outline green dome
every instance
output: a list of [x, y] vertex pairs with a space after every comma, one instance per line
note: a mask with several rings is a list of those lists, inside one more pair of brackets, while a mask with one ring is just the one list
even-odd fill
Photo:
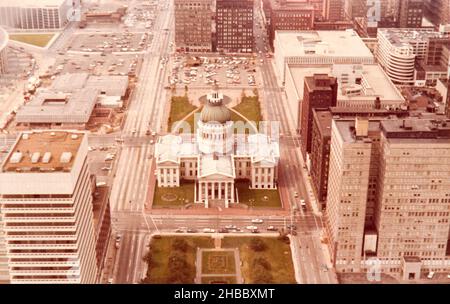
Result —
[[227, 121], [231, 121], [231, 111], [222, 103], [222, 99], [216, 98], [209, 98], [202, 110], [200, 119], [203, 123], [214, 122], [223, 124], [227, 122]]

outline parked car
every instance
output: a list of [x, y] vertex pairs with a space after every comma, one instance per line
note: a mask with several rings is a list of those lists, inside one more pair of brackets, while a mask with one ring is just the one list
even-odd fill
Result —
[[433, 279], [435, 272], [434, 271], [430, 271], [427, 276], [428, 279]]
[[267, 231], [277, 231], [278, 229], [277, 228], [273, 226], [269, 226], [268, 228], [267, 226]]
[[253, 218], [252, 223], [257, 224], [262, 224], [263, 222], [263, 220], [261, 219], [254, 219]]
[[121, 240], [121, 236], [120, 234], [116, 236], [115, 245], [116, 248], [119, 248], [120, 246]]

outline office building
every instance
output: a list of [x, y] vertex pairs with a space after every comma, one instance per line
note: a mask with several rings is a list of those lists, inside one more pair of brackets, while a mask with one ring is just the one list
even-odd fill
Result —
[[9, 279], [11, 283], [47, 283], [51, 284], [62, 283], [95, 283], [98, 272], [96, 257], [96, 237], [93, 219], [93, 187], [87, 160], [88, 145], [87, 134], [80, 132], [56, 131], [34, 131], [21, 134], [3, 162], [0, 173], [0, 206], [5, 245], [9, 268]]
[[314, 27], [315, 11], [313, 6], [307, 3], [289, 2], [276, 2], [272, 0], [268, 4], [270, 17], [268, 23], [268, 30], [269, 42], [273, 48], [273, 42], [275, 38], [275, 32], [281, 30], [312, 30]]
[[425, 3], [426, 13], [430, 19], [435, 25], [437, 27], [439, 27], [439, 25], [445, 25], [450, 24], [450, 0], [424, 0]]
[[[356, 272], [367, 271], [373, 264], [367, 260], [375, 258], [379, 261], [380, 271], [400, 276], [404, 279], [419, 279], [422, 271], [448, 271], [450, 267], [449, 235], [450, 205], [450, 130], [449, 121], [442, 116], [432, 115], [421, 117], [414, 117], [402, 119], [395, 118], [376, 121], [358, 118], [346, 121], [333, 120], [332, 131], [326, 217], [326, 228], [332, 260], [338, 272]], [[376, 201], [369, 209], [370, 195]]]
[[254, 41], [253, 37], [254, 1], [252, 0], [216, 0], [216, 33], [215, 35], [217, 51], [229, 53], [250, 53], [253, 51]]
[[275, 35], [274, 46], [274, 57], [278, 81], [283, 85], [286, 81], [288, 65], [307, 65], [312, 66], [336, 64], [371, 64], [376, 63], [373, 55], [358, 35], [352, 29], [343, 31], [277, 31]]
[[346, 17], [345, 16], [345, 0], [324, 0], [324, 19], [331, 22], [344, 21]]
[[80, 6], [80, 1], [78, 0], [69, 1], [65, 0], [23, 0], [19, 1], [11, 0], [2, 0], [0, 3], [0, 25], [8, 26], [13, 28], [34, 30], [41, 29], [59, 29], [66, 25], [70, 18], [76, 18], [76, 13]]
[[347, 107], [353, 109], [375, 109], [378, 101], [380, 107], [399, 108], [405, 105], [405, 100], [399, 91], [379, 65], [375, 64], [321, 64], [317, 65], [303, 64], [290, 64], [287, 70], [285, 88], [289, 109], [296, 122], [300, 121], [302, 104], [304, 96], [304, 81], [306, 77], [310, 77], [316, 74], [326, 74], [336, 78], [338, 87], [337, 94], [337, 101], [336, 105], [339, 107]]
[[[392, 28], [388, 29], [378, 29], [378, 48], [376, 54], [379, 62], [393, 82], [400, 85], [411, 85], [415, 83], [415, 71], [416, 63], [423, 61], [424, 66], [432, 66], [436, 63], [441, 60], [442, 48], [445, 43], [448, 43], [449, 36], [447, 33], [437, 32], [432, 29], [397, 29]], [[435, 78], [439, 78], [441, 74], [445, 77], [446, 69], [441, 67], [437, 69], [438, 76], [431, 75], [427, 79]], [[436, 72], [436, 67], [431, 70]]]
[[175, 10], [175, 43], [177, 50], [188, 52], [212, 52], [212, 19], [213, 15], [212, 0], [175, 0], [174, 4]]
[[7, 69], [7, 63], [8, 59], [7, 58], [7, 46], [9, 37], [7, 32], [2, 28], [0, 26], [0, 74], [6, 73]]
[[311, 152], [311, 135], [313, 123], [313, 109], [318, 108], [326, 108], [336, 106], [338, 85], [337, 84], [337, 79], [326, 74], [315, 74], [312, 76], [305, 77], [304, 82], [304, 92], [303, 99], [298, 109], [302, 111], [298, 115], [299, 119], [298, 124], [300, 133], [301, 149], [304, 159], [307, 159], [307, 154]]
[[398, 2], [398, 14], [397, 12], [398, 20], [398, 24], [400, 28], [420, 28], [422, 25], [422, 21], [424, 14], [424, 0], [403, 0]]

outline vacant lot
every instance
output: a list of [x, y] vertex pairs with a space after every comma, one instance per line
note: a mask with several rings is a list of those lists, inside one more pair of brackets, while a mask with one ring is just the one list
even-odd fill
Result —
[[53, 34], [12, 34], [9, 39], [33, 45], [40, 47], [45, 47], [53, 37], [55, 35]]

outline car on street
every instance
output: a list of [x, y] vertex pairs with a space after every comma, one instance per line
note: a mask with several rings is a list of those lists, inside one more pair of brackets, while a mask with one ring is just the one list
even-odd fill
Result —
[[287, 227], [287, 229], [297, 230], [297, 226], [293, 224], [289, 224], [285, 227]]
[[108, 280], [108, 284], [113, 284], [113, 278], [109, 278]]
[[120, 234], [116, 236], [115, 243], [115, 247], [118, 248], [120, 247], [121, 240], [121, 236]]
[[300, 205], [303, 210], [306, 210], [306, 201], [303, 199], [300, 200]]
[[210, 228], [204, 228], [203, 231], [205, 233], [213, 233], [216, 231], [214, 229]]
[[183, 233], [184, 232], [183, 229], [178, 228], [174, 231], [177, 233]]
[[199, 231], [197, 229], [189, 228], [188, 230], [187, 228], [187, 233], [196, 233]]
[[228, 229], [225, 228], [221, 228], [221, 230], [220, 228], [218, 232], [221, 233], [228, 233], [229, 232]]
[[272, 226], [268, 226], [267, 229], [267, 231], [277, 231], [278, 229], [276, 227]]
[[252, 230], [258, 229], [258, 227], [256, 226], [247, 226], [246, 229], [251, 231]]
[[298, 196], [299, 196], [297, 191], [295, 191], [294, 194], [294, 198], [298, 198]]
[[225, 228], [228, 229], [237, 229], [237, 226], [235, 225], [226, 225]]
[[259, 230], [258, 229], [255, 229], [251, 230], [251, 233], [259, 233]]
[[254, 224], [262, 224], [263, 222], [263, 220], [261, 219], [253, 219], [251, 222]]

